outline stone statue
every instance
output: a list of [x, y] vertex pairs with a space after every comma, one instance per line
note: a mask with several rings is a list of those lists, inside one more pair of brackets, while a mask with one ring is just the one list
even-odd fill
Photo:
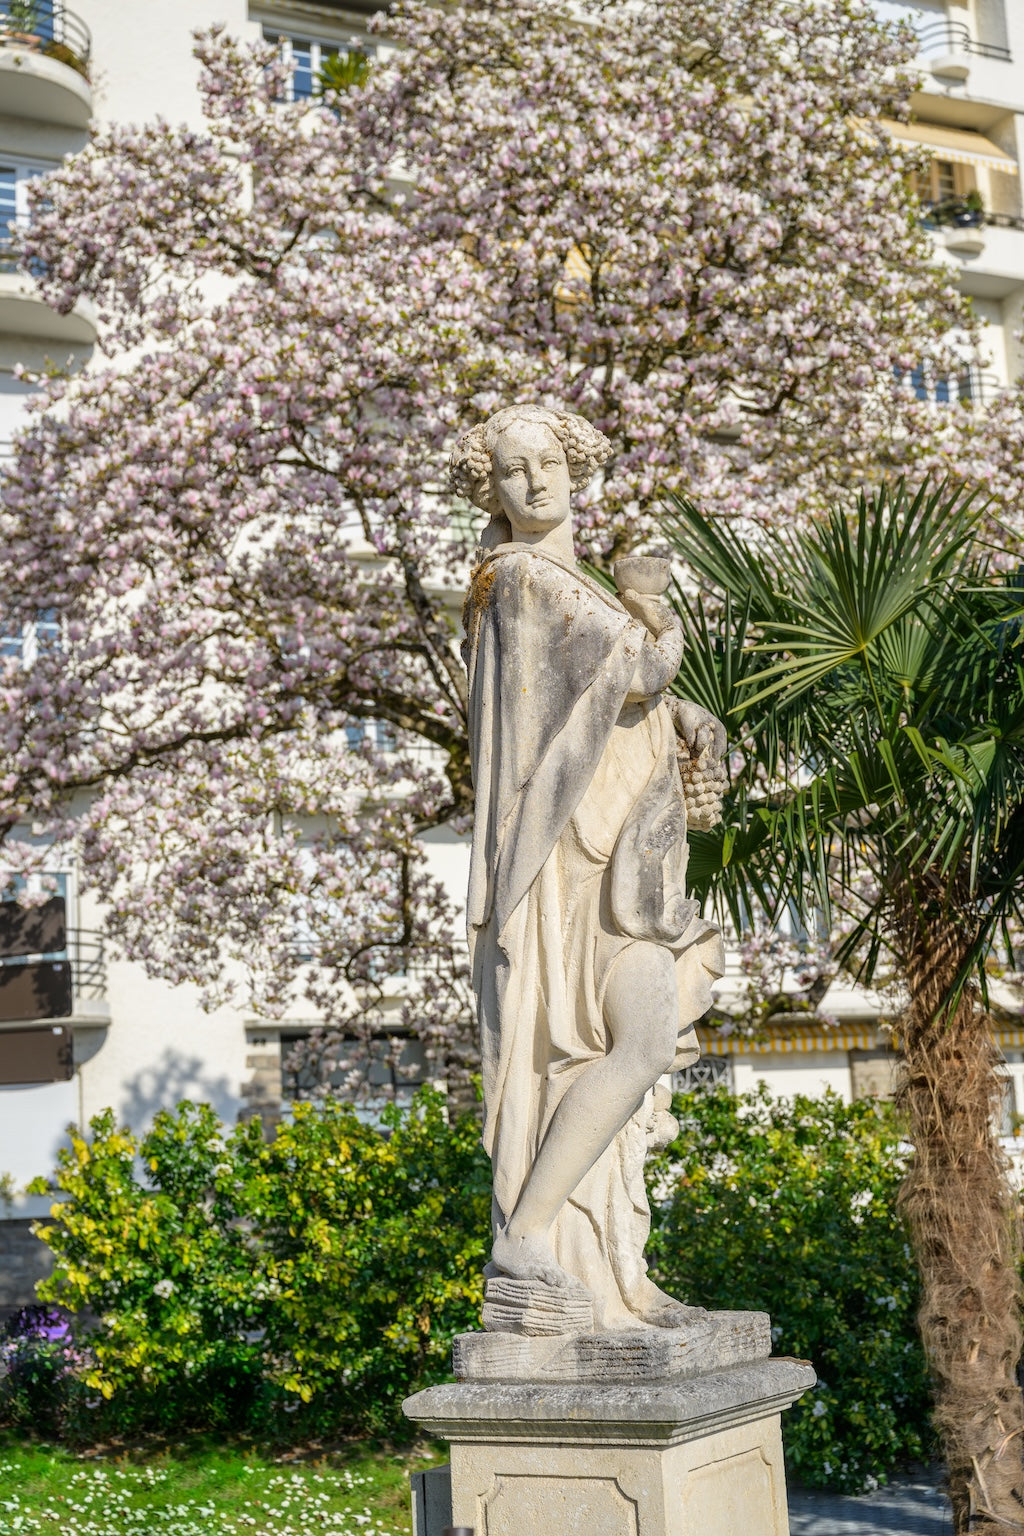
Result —
[[617, 596], [576, 565], [569, 501], [611, 453], [607, 439], [577, 415], [525, 405], [502, 410], [461, 437], [451, 457], [454, 489], [490, 514], [466, 608], [470, 730], [476, 806], [467, 917], [482, 1036], [486, 1146], [494, 1164], [494, 1231], [484, 1328], [529, 1333], [681, 1327], [705, 1315], [666, 1296], [648, 1277], [643, 1254], [651, 1223], [642, 1174], [646, 1151], [674, 1135], [666, 1073], [697, 1060], [694, 1025], [711, 1003], [711, 984], [724, 970], [721, 936], [686, 895], [686, 806], [676, 750], [705, 789], [690, 799], [705, 810], [720, 792], [725, 733], [700, 706], [662, 699], [682, 659], [682, 634], [667, 600], [668, 563], [648, 558], [617, 562]]

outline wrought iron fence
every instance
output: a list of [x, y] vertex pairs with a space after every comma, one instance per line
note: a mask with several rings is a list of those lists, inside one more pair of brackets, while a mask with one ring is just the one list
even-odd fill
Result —
[[59, 0], [0, 0], [0, 47], [37, 51], [68, 65], [87, 79], [91, 50], [91, 34], [83, 20]]

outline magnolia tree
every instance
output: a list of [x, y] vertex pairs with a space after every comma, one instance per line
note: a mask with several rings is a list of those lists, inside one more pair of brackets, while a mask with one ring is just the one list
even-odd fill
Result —
[[[391, 47], [348, 89], [328, 90], [321, 104], [284, 104], [284, 68], [270, 49], [241, 47], [216, 28], [198, 37], [204, 127], [112, 127], [40, 185], [25, 253], [59, 310], [88, 298], [100, 317], [100, 355], [84, 374], [44, 380], [4, 487], [0, 581], [10, 634], [46, 613], [59, 620], [63, 641], [27, 665], [7, 659], [0, 696], [0, 818], [13, 833], [30, 821], [75, 848], [82, 875], [104, 894], [112, 935], [154, 975], [197, 983], [209, 1004], [237, 996], [271, 1017], [303, 991], [347, 1032], [372, 1019], [389, 972], [417, 973], [426, 992], [408, 1005], [446, 1047], [464, 1008], [449, 900], [425, 872], [417, 835], [471, 812], [463, 672], [455, 641], [472, 531], [446, 491], [446, 456], [455, 432], [514, 399], [568, 404], [610, 436], [616, 452], [602, 485], [585, 494], [577, 526], [595, 563], [656, 534], [661, 491], [690, 493], [710, 512], [763, 525], [808, 517], [886, 464], [941, 466], [962, 447], [965, 409], [938, 411], [915, 400], [909, 370], [955, 375], [974, 343], [970, 320], [912, 211], [913, 154], [893, 147], [879, 119], [907, 118], [913, 42], [876, 22], [861, 0], [496, 0], [433, 5], [407, 0], [381, 20]], [[7, 865], [42, 857], [11, 835]]]

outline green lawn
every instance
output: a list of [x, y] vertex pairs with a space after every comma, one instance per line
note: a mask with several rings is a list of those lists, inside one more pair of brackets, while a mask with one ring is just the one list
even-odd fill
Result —
[[364, 1442], [329, 1453], [282, 1457], [264, 1451], [185, 1443], [153, 1449], [76, 1453], [38, 1442], [26, 1443], [7, 1435], [0, 1438], [0, 1536], [214, 1536], [355, 1536], [406, 1536], [410, 1531], [408, 1472], [445, 1458], [442, 1448], [422, 1444], [411, 1451], [377, 1449]]

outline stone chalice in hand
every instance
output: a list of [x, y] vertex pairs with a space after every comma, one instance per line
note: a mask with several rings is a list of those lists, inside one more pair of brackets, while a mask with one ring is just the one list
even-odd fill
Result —
[[[667, 702], [677, 734], [677, 753], [689, 828], [696, 831], [708, 831], [721, 820], [723, 795], [727, 786], [727, 771], [724, 761], [727, 743], [724, 726], [698, 705], [670, 697]], [[673, 622], [671, 606], [663, 599], [671, 578], [671, 560], [658, 556], [627, 556], [613, 563], [613, 575], [623, 606], [655, 635], [663, 632], [665, 625]]]

